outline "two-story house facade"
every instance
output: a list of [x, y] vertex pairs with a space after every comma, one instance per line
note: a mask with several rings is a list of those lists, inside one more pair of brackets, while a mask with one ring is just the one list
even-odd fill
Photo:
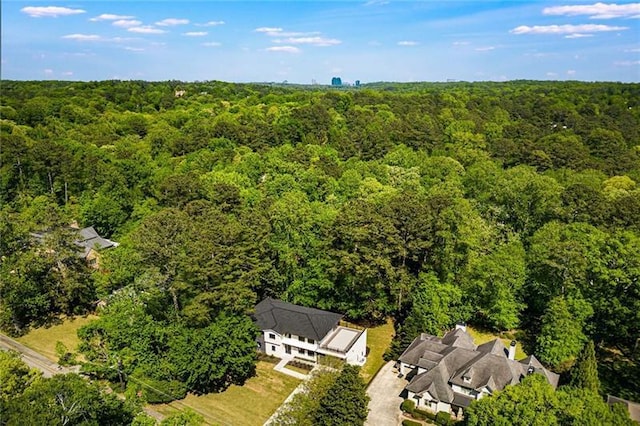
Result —
[[258, 350], [266, 354], [282, 358], [297, 358], [311, 362], [317, 362], [320, 355], [327, 355], [334, 356], [354, 365], [363, 365], [366, 359], [366, 347], [367, 329], [361, 330], [339, 325], [343, 315], [335, 313], [292, 304], [278, 300], [268, 298], [257, 304], [255, 310], [254, 319], [261, 331], [257, 339]]

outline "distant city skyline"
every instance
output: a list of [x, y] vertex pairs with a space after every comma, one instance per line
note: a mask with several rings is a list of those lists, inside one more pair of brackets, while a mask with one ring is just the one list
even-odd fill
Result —
[[333, 77], [340, 77], [343, 83], [386, 81], [498, 81], [520, 79], [640, 82], [640, 3], [626, 2], [606, 3], [577, 1], [471, 1], [463, 2], [421, 1], [270, 1], [254, 2], [88, 1], [2, 1], [1, 79], [38, 80], [94, 80], [117, 79], [256, 82], [275, 82], [331, 84]]

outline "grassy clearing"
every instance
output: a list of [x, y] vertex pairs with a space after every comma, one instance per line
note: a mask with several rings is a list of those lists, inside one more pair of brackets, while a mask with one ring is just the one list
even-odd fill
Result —
[[[495, 334], [489, 331], [478, 329], [467, 325], [467, 331], [473, 338], [476, 345], [480, 345], [495, 339], [499, 338], [505, 346], [508, 348], [513, 338], [502, 337], [501, 335]], [[522, 350], [522, 344], [518, 343], [516, 350], [515, 359], [520, 360], [526, 358], [527, 354]]]
[[53, 361], [58, 361], [58, 357], [55, 350], [56, 342], [61, 341], [67, 348], [71, 352], [76, 352], [79, 341], [76, 331], [82, 326], [99, 317], [92, 315], [87, 316], [83, 316], [64, 318], [62, 323], [50, 326], [42, 327], [32, 330], [27, 334], [16, 339], [21, 343], [30, 348], [40, 353]]
[[388, 348], [394, 336], [394, 328], [392, 319], [388, 319], [386, 323], [382, 325], [370, 328], [367, 331], [367, 346], [369, 349], [369, 353], [366, 362], [361, 371], [361, 375], [367, 384], [372, 380], [375, 375], [385, 363], [383, 356], [385, 352]]
[[153, 409], [167, 415], [184, 408], [189, 407], [203, 416], [208, 424], [233, 425], [262, 425], [284, 401], [300, 382], [300, 380], [273, 370], [274, 365], [263, 361], [259, 361], [256, 369], [257, 375], [249, 380], [242, 386], [233, 385], [221, 393], [214, 393], [200, 396], [188, 395], [185, 399], [168, 404], [154, 405]]

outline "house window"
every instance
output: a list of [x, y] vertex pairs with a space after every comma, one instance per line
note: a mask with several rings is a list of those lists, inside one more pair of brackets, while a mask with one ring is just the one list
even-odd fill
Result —
[[307, 353], [309, 356], [314, 356], [314, 352], [310, 350], [308, 350]]
[[286, 333], [285, 336], [287, 338], [291, 338], [291, 334], [290, 333]]
[[312, 339], [308, 339], [308, 343], [313, 344], [316, 342]]
[[299, 336], [298, 339], [299, 341], [303, 342], [305, 341], [305, 337], [301, 336]]
[[275, 353], [276, 349], [276, 346], [272, 345], [271, 347], [273, 352], [274, 351]]
[[269, 334], [269, 338], [271, 339], [275, 339], [276, 336], [274, 335], [276, 334], [270, 333]]
[[300, 354], [304, 355], [305, 351], [305, 349], [299, 348], [297, 350], [299, 354]]

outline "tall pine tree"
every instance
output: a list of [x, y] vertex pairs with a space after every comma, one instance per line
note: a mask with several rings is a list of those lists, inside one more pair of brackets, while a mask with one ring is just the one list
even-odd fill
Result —
[[363, 425], [367, 417], [368, 411], [367, 407], [369, 398], [366, 394], [366, 387], [364, 382], [359, 375], [359, 368], [351, 365], [345, 365], [340, 375], [328, 391], [322, 398], [320, 402], [320, 406], [315, 415], [314, 424], [328, 426], [359, 426]]
[[583, 388], [598, 393], [600, 392], [600, 381], [598, 375], [594, 343], [591, 339], [585, 345], [582, 351], [579, 355], [575, 364], [571, 371], [570, 385], [577, 388]]

